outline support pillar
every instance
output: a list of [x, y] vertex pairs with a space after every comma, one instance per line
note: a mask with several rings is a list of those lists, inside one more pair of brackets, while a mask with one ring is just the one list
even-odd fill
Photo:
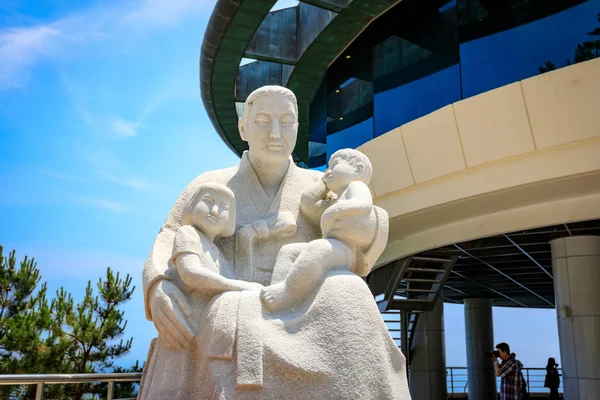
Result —
[[551, 240], [552, 263], [561, 356], [564, 393], [564, 398], [570, 400], [597, 399], [600, 393], [600, 369], [597, 364], [600, 353], [600, 236], [574, 236]]
[[410, 381], [412, 400], [447, 400], [446, 371], [445, 342], [443, 303], [441, 297], [432, 311], [420, 314], [416, 326], [411, 350]]
[[489, 358], [485, 358], [485, 353], [493, 350], [495, 345], [493, 336], [492, 299], [465, 299], [464, 303], [465, 311], [465, 325], [468, 377], [468, 392], [469, 400], [488, 400], [496, 398], [496, 380], [493, 365]]

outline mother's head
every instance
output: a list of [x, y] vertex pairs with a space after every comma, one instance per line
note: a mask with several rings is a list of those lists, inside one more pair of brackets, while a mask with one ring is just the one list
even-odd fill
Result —
[[288, 159], [295, 147], [298, 129], [298, 109], [296, 97], [292, 91], [280, 86], [264, 86], [252, 92], [245, 102], [243, 115], [239, 120], [238, 126], [241, 138], [248, 143], [250, 158], [264, 162], [281, 162]]

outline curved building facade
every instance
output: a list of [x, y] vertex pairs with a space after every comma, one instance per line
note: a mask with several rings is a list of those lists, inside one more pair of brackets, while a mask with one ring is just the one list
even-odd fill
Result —
[[[596, 19], [600, 9], [600, 1], [480, 1], [476, 0], [438, 1], [415, 1], [403, 0], [368, 27], [329, 68], [311, 106], [311, 138], [312, 146], [310, 166], [321, 165], [333, 151], [348, 144], [357, 146], [449, 104], [540, 74], [540, 68], [545, 68], [548, 61], [556, 67], [566, 66], [568, 60], [573, 61], [575, 49], [581, 42], [594, 39], [586, 35], [597, 23]], [[319, 112], [323, 107], [327, 110], [326, 116]]]
[[465, 303], [469, 377], [480, 383], [469, 385], [469, 399], [488, 399], [495, 393], [493, 367], [477, 358], [493, 344], [492, 306], [543, 308], [556, 308], [560, 340], [565, 399], [588, 399], [600, 397], [600, 376], [592, 355], [600, 353], [600, 304], [594, 288], [600, 283], [600, 265], [597, 247], [600, 227], [600, 57], [600, 0], [309, 0], [281, 9], [274, 0], [218, 0], [202, 45], [200, 77], [203, 103], [218, 133], [233, 151], [240, 155], [246, 148], [236, 129], [246, 96], [261, 85], [274, 84], [290, 87], [298, 96], [300, 127], [294, 157], [297, 163], [308, 168], [324, 168], [330, 155], [342, 147], [358, 148], [370, 157], [375, 170], [371, 188], [376, 204], [386, 209], [390, 217], [390, 238], [387, 248], [367, 280], [392, 335], [410, 362], [413, 399], [446, 399], [443, 321], [443, 302]]

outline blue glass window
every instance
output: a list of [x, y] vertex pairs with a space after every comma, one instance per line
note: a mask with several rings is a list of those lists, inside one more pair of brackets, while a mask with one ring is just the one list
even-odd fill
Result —
[[374, 137], [379, 136], [404, 124], [454, 102], [460, 100], [460, 74], [458, 64], [420, 79], [401, 86], [375, 95]]
[[584, 40], [589, 40], [587, 33], [595, 26], [597, 15], [600, 11], [600, 0], [592, 0], [542, 19], [508, 30], [465, 43], [460, 44], [463, 97], [468, 97], [539, 74], [539, 68], [547, 61], [551, 61], [558, 67], [566, 66], [568, 59], [573, 59], [574, 48]]
[[355, 148], [372, 139], [373, 139], [373, 130], [372, 132], [373, 122], [371, 117], [369, 119], [331, 135], [327, 136], [327, 162], [331, 155], [336, 151], [343, 148]]
[[422, 0], [401, 2], [371, 24], [329, 68], [323, 89], [327, 100], [323, 105], [323, 95], [319, 96], [320, 107], [326, 107], [327, 128], [323, 129], [324, 114], [311, 108], [311, 123], [314, 115], [319, 123], [311, 124], [312, 152], [320, 154], [314, 161], [322, 165], [325, 145], [327, 157], [339, 148], [354, 147], [454, 102], [540, 74], [547, 61], [559, 68], [573, 62], [576, 48], [580, 43], [599, 39], [588, 35], [598, 24], [600, 0], [457, 0], [437, 2]]

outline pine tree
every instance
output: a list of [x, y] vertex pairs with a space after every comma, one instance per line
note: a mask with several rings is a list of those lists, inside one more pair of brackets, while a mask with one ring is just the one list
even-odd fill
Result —
[[[128, 398], [133, 397], [137, 394], [138, 385], [137, 383], [129, 382], [121, 382], [115, 384], [115, 388], [114, 395], [116, 399], [123, 398]], [[124, 368], [118, 366], [114, 368], [113, 372], [118, 373], [123, 373], [142, 372], [144, 368], [139, 366], [139, 362], [136, 362], [132, 367], [128, 368]], [[102, 391], [106, 393], [106, 390]]]
[[[133, 337], [124, 342], [122, 337], [127, 324], [123, 317], [123, 313], [118, 307], [131, 298], [135, 288], [131, 288], [131, 278], [128, 274], [123, 280], [119, 276], [119, 272], [115, 275], [109, 267], [104, 281], [101, 277], [96, 285], [100, 296], [94, 295], [90, 281], [88, 283], [84, 299], [72, 308], [67, 314], [64, 331], [70, 342], [68, 349], [68, 359], [75, 373], [90, 373], [112, 370], [116, 359], [128, 353], [131, 348]], [[82, 398], [82, 395], [95, 387], [81, 384], [73, 391], [73, 398], [77, 400]]]
[[[122, 367], [116, 366], [115, 362], [130, 351], [133, 339], [123, 340], [124, 331], [127, 325], [120, 307], [131, 298], [135, 288], [129, 275], [124, 278], [107, 267], [106, 277], [98, 280], [95, 294], [90, 281], [87, 285], [84, 298], [76, 304], [70, 293], [60, 287], [52, 301], [47, 301], [47, 283], [40, 284], [41, 276], [34, 260], [26, 257], [18, 265], [13, 251], [5, 258], [0, 247], [0, 373], [16, 374], [49, 373], [83, 373], [125, 371]], [[106, 384], [79, 384], [75, 385], [48, 385], [45, 395], [49, 398], [80, 399], [106, 392]], [[34, 387], [0, 387], [2, 397], [10, 395], [16, 398], [32, 398]], [[134, 385], [120, 385], [120, 391], [132, 390]], [[140, 370], [137, 362], [132, 370]]]
[[[595, 40], [585, 41], [577, 45], [574, 56], [574, 61], [567, 60], [567, 65], [587, 61], [595, 58], [600, 57], [600, 38]], [[548, 72], [556, 69], [556, 66], [550, 61], [546, 61], [544, 65], [538, 68], [539, 72], [542, 73]], [[596, 27], [591, 31], [586, 34], [592, 36], [596, 36], [600, 37], [600, 27]], [[600, 21], [600, 12], [597, 16], [598, 23]]]
[[[26, 257], [18, 264], [13, 250], [7, 257], [3, 257], [3, 249], [0, 245], [0, 372], [12, 374], [27, 373], [42, 373], [48, 369], [59, 372], [65, 371], [61, 357], [56, 357], [56, 353], [59, 348], [59, 327], [53, 321], [51, 308], [46, 298], [47, 288], [45, 283], [38, 288], [41, 278], [40, 273], [33, 259]], [[30, 388], [14, 388], [0, 387], [1, 392], [4, 396], [9, 391], [13, 391], [17, 396], [28, 397]]]

